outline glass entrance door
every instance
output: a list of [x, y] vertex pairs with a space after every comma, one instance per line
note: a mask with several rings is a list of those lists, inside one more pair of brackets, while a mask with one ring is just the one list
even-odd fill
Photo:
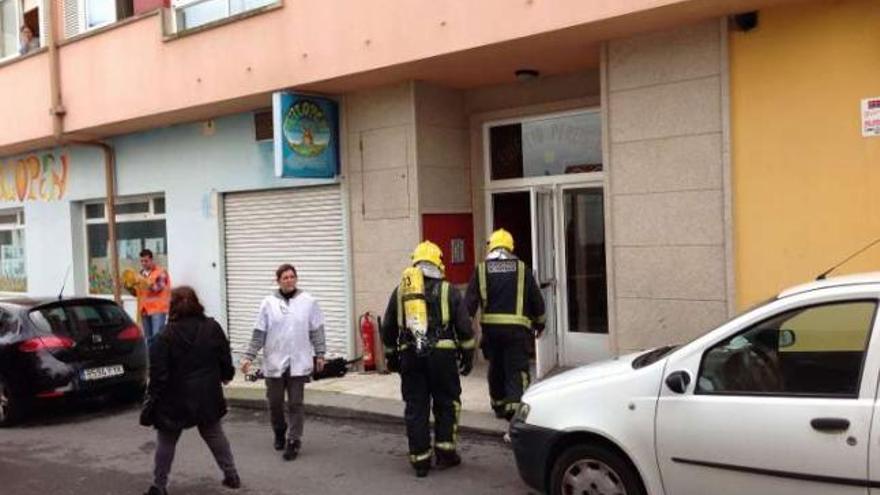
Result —
[[608, 313], [603, 190], [598, 187], [566, 187], [560, 189], [561, 215], [561, 231], [558, 237], [561, 242], [561, 271], [564, 275], [560, 290], [563, 303], [560, 308], [564, 323], [561, 338], [562, 360], [567, 366], [594, 361], [609, 357], [608, 334]]
[[610, 355], [608, 343], [608, 312], [603, 191], [601, 187], [580, 185], [541, 185], [491, 194], [492, 215], [488, 230], [504, 228], [513, 233], [516, 245], [515, 252], [532, 270], [545, 298], [547, 322], [544, 335], [535, 342], [536, 376], [541, 377], [559, 365], [574, 366], [606, 358]]
[[559, 353], [557, 325], [557, 312], [556, 247], [555, 205], [554, 190], [550, 188], [537, 188], [532, 190], [532, 203], [534, 207], [532, 217], [534, 273], [545, 301], [546, 311], [546, 326], [542, 337], [536, 340], [536, 377], [540, 379], [559, 364]]

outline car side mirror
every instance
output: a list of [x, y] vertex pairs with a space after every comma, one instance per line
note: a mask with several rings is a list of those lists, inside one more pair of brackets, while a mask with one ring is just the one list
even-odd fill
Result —
[[683, 370], [674, 372], [667, 376], [665, 382], [667, 387], [672, 391], [679, 394], [684, 394], [689, 386], [691, 379], [688, 372]]
[[778, 348], [785, 348], [793, 346], [796, 342], [796, 338], [795, 333], [791, 330], [784, 329], [779, 331]]

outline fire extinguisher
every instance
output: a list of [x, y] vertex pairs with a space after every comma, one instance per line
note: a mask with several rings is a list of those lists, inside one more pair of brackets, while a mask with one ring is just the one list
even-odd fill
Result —
[[373, 324], [370, 312], [367, 312], [360, 317], [359, 323], [363, 348], [363, 362], [365, 371], [370, 371], [375, 370], [375, 366], [376, 362], [374, 353], [375, 325]]

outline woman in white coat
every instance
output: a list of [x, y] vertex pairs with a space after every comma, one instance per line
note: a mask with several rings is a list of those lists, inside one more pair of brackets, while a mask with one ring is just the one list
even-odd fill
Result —
[[[325, 341], [324, 318], [317, 302], [311, 295], [297, 288], [297, 272], [293, 265], [283, 264], [276, 271], [277, 291], [262, 300], [249, 348], [241, 362], [241, 371], [247, 375], [258, 351], [263, 350], [263, 371], [266, 377], [267, 395], [272, 425], [275, 437], [274, 446], [276, 450], [284, 450], [283, 455], [284, 460], [294, 460], [300, 451], [304, 417], [303, 403], [304, 386], [314, 371], [320, 372], [324, 365]], [[285, 393], [287, 400], [285, 408]]]

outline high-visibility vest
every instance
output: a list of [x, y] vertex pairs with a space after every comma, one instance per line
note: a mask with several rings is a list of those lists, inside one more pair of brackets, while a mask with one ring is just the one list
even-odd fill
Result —
[[[145, 288], [138, 288], [137, 293], [139, 312], [149, 315], [163, 313], [168, 314], [170, 307], [171, 285], [170, 277], [166, 271], [157, 266], [148, 274], [149, 287]], [[158, 291], [152, 291], [148, 288], [154, 286], [159, 277], [164, 275], [166, 282], [164, 288]]]
[[[477, 268], [478, 274], [478, 281], [482, 309], [480, 319], [481, 324], [496, 325], [511, 325], [522, 326], [530, 330], [532, 326], [532, 319], [524, 314], [525, 292], [525, 280], [526, 266], [521, 260], [496, 260], [480, 263]], [[509, 287], [504, 287], [499, 300], [488, 301], [488, 284], [487, 277], [493, 275], [492, 273], [487, 274], [487, 262], [503, 268], [503, 272], [499, 272], [498, 277], [516, 271], [516, 286], [512, 292]], [[516, 267], [512, 269], [512, 265]]]

